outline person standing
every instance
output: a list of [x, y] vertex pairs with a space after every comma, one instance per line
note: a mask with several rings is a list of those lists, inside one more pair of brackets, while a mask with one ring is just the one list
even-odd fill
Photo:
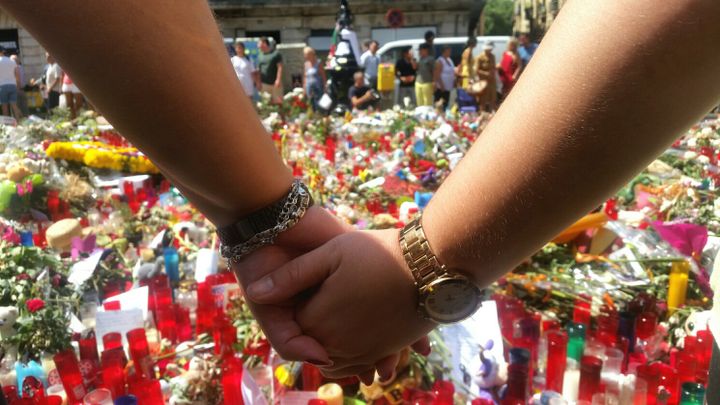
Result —
[[430, 55], [434, 57], [435, 56], [434, 43], [435, 36], [435, 32], [431, 30], [427, 30], [424, 35], [425, 43], [429, 45], [430, 49]]
[[251, 60], [246, 56], [244, 43], [241, 41], [236, 41], [235, 46], [236, 55], [231, 58], [231, 62], [238, 78], [241, 83], [246, 95], [251, 98], [254, 96], [256, 83], [257, 69]]
[[316, 51], [310, 47], [305, 47], [303, 52], [305, 61], [304, 65], [303, 86], [306, 96], [309, 100], [314, 111], [317, 111], [318, 107], [318, 103], [324, 92], [326, 77], [324, 68], [317, 58]]
[[518, 41], [512, 38], [508, 43], [507, 49], [503, 55], [503, 58], [501, 62], [498, 66], [499, 74], [501, 80], [503, 84], [503, 97], [507, 96], [518, 79], [522, 66], [522, 61], [518, 52]]
[[474, 78], [475, 70], [473, 64], [473, 58], [472, 54], [474, 48], [477, 44], [477, 40], [474, 36], [469, 38], [461, 57], [461, 62], [458, 68], [458, 73], [461, 79], [460, 87], [465, 90], [469, 90], [470, 84]]
[[419, 46], [420, 59], [417, 64], [417, 78], [415, 82], [415, 89], [417, 105], [420, 106], [430, 106], [433, 104], [434, 72], [434, 58], [430, 55], [431, 47], [426, 43], [424, 43]]
[[17, 54], [13, 54], [9, 57], [16, 63], [17, 66], [19, 77], [17, 101], [17, 104], [21, 111], [23, 115], [28, 115], [29, 112], [28, 107], [28, 103], [27, 96], [25, 92], [25, 88], [27, 84], [24, 68], [20, 59]]
[[79, 88], [75, 85], [73, 81], [67, 73], [63, 71], [62, 87], [62, 91], [65, 96], [66, 103], [70, 111], [70, 116], [71, 120], [76, 118], [83, 104], [83, 96]]
[[10, 116], [10, 107], [17, 121], [21, 118], [22, 114], [17, 104], [18, 90], [20, 86], [20, 79], [19, 70], [16, 63], [11, 59], [5, 55], [5, 49], [0, 46], [0, 103], [2, 106], [2, 114], [6, 116]]
[[456, 79], [455, 66], [451, 58], [451, 47], [447, 46], [443, 46], [441, 55], [437, 59], [435, 63], [434, 76], [435, 90], [436, 88], [434, 99], [435, 103], [441, 101], [444, 108], [448, 107], [450, 98], [450, 94], [455, 85]]
[[51, 110], [59, 106], [60, 95], [62, 84], [62, 79], [63, 73], [61, 68], [52, 55], [46, 52], [46, 58], [48, 65], [46, 71], [46, 86], [48, 97], [48, 109]]
[[526, 33], [521, 33], [519, 37], [519, 43], [518, 52], [521, 59], [523, 67], [527, 66], [535, 52], [538, 46], [538, 44], [531, 41], [529, 35]]
[[360, 64], [364, 69], [364, 75], [366, 84], [373, 89], [377, 89], [378, 70], [380, 59], [377, 55], [379, 44], [377, 41], [373, 40], [368, 43], [368, 48], [362, 55], [360, 59]]
[[261, 37], [257, 45], [261, 51], [258, 57], [258, 67], [260, 72], [261, 86], [261, 91], [269, 93], [273, 102], [278, 104], [282, 102], [283, 92], [282, 84], [283, 64], [282, 57], [275, 47], [271, 48], [269, 39], [266, 37]]
[[410, 104], [415, 106], [415, 85], [417, 62], [412, 55], [412, 51], [410, 47], [407, 47], [402, 50], [401, 58], [396, 62], [395, 69], [396, 77], [398, 77], [400, 81], [398, 92], [398, 103], [404, 103], [406, 98], [410, 98]]
[[497, 106], [496, 62], [495, 58], [492, 52], [494, 48], [493, 42], [488, 42], [483, 47], [483, 52], [478, 57], [475, 62], [477, 69], [476, 73], [479, 80], [483, 80], [487, 83], [483, 91], [476, 95], [479, 110], [486, 109], [490, 111], [496, 110]]

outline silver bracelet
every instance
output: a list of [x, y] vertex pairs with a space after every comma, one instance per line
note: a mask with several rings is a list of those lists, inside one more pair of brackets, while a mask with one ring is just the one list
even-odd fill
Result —
[[278, 235], [296, 225], [305, 214], [307, 210], [312, 204], [312, 198], [308, 188], [299, 180], [294, 181], [283, 207], [278, 216], [278, 222], [274, 227], [256, 234], [246, 242], [231, 246], [221, 245], [220, 250], [222, 256], [228, 259], [228, 266], [241, 260], [248, 255], [261, 247], [273, 244]]

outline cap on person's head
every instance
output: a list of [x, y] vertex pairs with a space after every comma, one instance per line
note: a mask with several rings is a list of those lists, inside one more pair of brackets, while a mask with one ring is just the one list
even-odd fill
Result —
[[429, 30], [425, 32], [424, 37], [426, 41], [428, 41], [435, 38], [435, 33], [431, 30]]
[[488, 42], [484, 44], [483, 49], [484, 50], [493, 50], [494, 48], [494, 43], [492, 42]]

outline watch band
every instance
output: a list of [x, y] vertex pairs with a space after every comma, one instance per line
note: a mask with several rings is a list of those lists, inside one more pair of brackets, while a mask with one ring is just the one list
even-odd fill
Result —
[[304, 215], [307, 209], [313, 205], [313, 199], [307, 187], [299, 180], [295, 180], [288, 194], [280, 200], [261, 210], [255, 212], [231, 225], [220, 228], [216, 231], [222, 243], [220, 250], [222, 255], [231, 262], [236, 262], [260, 247], [272, 244], [279, 234], [293, 227]]
[[431, 250], [423, 229], [420, 216], [406, 225], [400, 232], [399, 239], [402, 254], [413, 275], [418, 290], [422, 290], [435, 280], [447, 274], [447, 269], [445, 265], [441, 264]]

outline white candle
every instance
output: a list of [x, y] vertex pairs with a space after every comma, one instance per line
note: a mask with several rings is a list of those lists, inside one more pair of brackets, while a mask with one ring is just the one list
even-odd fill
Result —
[[318, 390], [318, 398], [327, 402], [327, 405], [342, 405], [344, 400], [343, 391], [341, 386], [337, 384], [333, 383], [329, 383], [321, 386]]
[[564, 399], [568, 401], [577, 401], [579, 394], [579, 389], [580, 371], [578, 368], [577, 362], [572, 359], [568, 358], [567, 363], [566, 370], [564, 374], [563, 385], [563, 390], [562, 394]]

